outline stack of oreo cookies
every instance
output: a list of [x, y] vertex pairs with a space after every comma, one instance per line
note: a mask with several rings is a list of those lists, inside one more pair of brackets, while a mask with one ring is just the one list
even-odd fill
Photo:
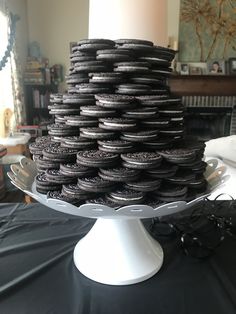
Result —
[[123, 39], [114, 41], [105, 39], [89, 39], [78, 42], [72, 49], [70, 70], [66, 78], [69, 91], [65, 94], [51, 94], [50, 114], [54, 116], [56, 122], [48, 127], [49, 136], [37, 139], [30, 147], [40, 173], [36, 179], [37, 190], [41, 193], [47, 193], [51, 197], [67, 200], [77, 204], [83, 202], [106, 204], [115, 207], [131, 204], [156, 204], [181, 200], [191, 200], [206, 190], [206, 182], [203, 175], [206, 165], [202, 160], [205, 145], [186, 139], [184, 120], [185, 111], [180, 98], [171, 95], [167, 83], [167, 79], [171, 72], [170, 64], [175, 55], [173, 50], [153, 45], [151, 41], [132, 39]]

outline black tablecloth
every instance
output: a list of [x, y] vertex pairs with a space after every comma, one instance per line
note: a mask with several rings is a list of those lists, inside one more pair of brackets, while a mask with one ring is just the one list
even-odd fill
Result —
[[109, 286], [94, 282], [83, 276], [76, 268], [73, 263], [73, 249], [77, 241], [87, 233], [95, 221], [87, 219], [66, 215], [52, 210], [39, 204], [26, 205], [20, 204], [0, 204], [0, 314], [145, 314], [236, 314], [236, 241], [231, 238], [227, 238], [210, 259], [202, 261], [185, 256], [177, 245], [175, 240], [169, 239], [161, 242], [165, 255], [163, 267], [155, 276], [148, 280], [138, 284], [127, 286]]

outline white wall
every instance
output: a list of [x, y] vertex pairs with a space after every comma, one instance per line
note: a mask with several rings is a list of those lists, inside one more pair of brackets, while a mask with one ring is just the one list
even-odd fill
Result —
[[156, 44], [165, 46], [168, 44], [167, 25], [167, 4], [166, 0], [94, 0], [90, 0], [89, 13], [89, 37], [92, 38], [103, 38], [102, 37], [111, 39], [126, 38], [134, 38], [151, 40]]
[[168, 21], [168, 35], [169, 39], [171, 37], [176, 40], [178, 41], [179, 33], [179, 23], [180, 5], [180, 0], [167, 0]]
[[75, 41], [88, 37], [88, 10], [89, 0], [27, 0], [28, 10], [29, 42], [36, 41], [40, 44], [42, 56], [49, 58], [50, 65], [57, 64], [62, 64], [64, 68], [64, 72], [67, 73], [69, 65], [69, 43]]

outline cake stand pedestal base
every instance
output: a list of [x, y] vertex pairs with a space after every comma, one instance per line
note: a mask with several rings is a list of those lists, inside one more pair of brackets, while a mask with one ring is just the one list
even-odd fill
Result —
[[100, 283], [112, 285], [125, 285], [137, 283], [145, 280], [153, 276], [161, 268], [163, 261], [163, 251], [159, 243], [151, 237], [144, 227], [139, 218], [120, 218], [99, 218], [86, 236], [77, 243], [74, 252], [74, 262], [79, 271], [88, 278]]

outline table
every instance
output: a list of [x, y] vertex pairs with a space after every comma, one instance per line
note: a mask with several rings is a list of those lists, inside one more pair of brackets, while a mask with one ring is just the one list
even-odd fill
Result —
[[[0, 204], [0, 314], [125, 314], [236, 314], [236, 240], [228, 237], [210, 259], [202, 261], [185, 256], [177, 245], [174, 239], [160, 240], [165, 253], [164, 264], [160, 271], [153, 277], [145, 282], [128, 286], [107, 286], [92, 281], [85, 277], [74, 267], [72, 253], [77, 241], [86, 234], [93, 224], [93, 220], [66, 215], [52, 210], [39, 204]], [[151, 221], [147, 220], [144, 225], [149, 226]]]

